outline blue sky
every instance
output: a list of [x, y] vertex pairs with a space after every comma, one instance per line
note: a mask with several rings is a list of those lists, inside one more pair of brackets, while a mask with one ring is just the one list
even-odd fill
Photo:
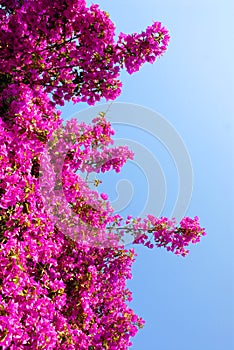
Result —
[[[192, 248], [188, 258], [180, 258], [159, 249], [150, 250], [142, 247], [135, 247], [138, 256], [133, 268], [133, 280], [127, 283], [133, 293], [132, 308], [146, 320], [146, 325], [133, 340], [132, 350], [188, 350], [230, 350], [234, 348], [234, 325], [233, 282], [234, 278], [233, 259], [233, 228], [234, 209], [233, 196], [234, 192], [233, 179], [234, 147], [233, 121], [234, 115], [233, 99], [234, 91], [233, 80], [234, 76], [233, 57], [234, 52], [233, 27], [234, 5], [233, 1], [167, 0], [146, 0], [142, 2], [130, 0], [108, 1], [98, 1], [102, 9], [108, 11], [117, 28], [117, 32], [122, 31], [127, 33], [143, 31], [153, 20], [160, 21], [170, 30], [171, 40], [168, 51], [155, 65], [145, 65], [140, 72], [132, 76], [122, 73], [123, 87], [122, 94], [116, 101], [137, 104], [155, 110], [173, 125], [184, 142], [190, 155], [194, 174], [193, 191], [192, 200], [185, 215], [193, 217], [199, 215], [202, 226], [206, 227], [207, 235], [200, 244]], [[171, 207], [175, 198], [178, 184], [174, 167], [168, 165], [166, 148], [136, 131], [134, 135], [155, 155], [165, 172], [168, 189], [163, 215], [170, 214]], [[146, 187], [144, 175], [140, 170], [137, 175], [133, 164], [125, 165], [123, 176], [135, 186], [132, 202], [127, 209], [133, 212], [141, 209], [142, 204], [145, 200]], [[69, 104], [63, 108], [64, 117], [69, 118], [78, 110], [86, 108], [85, 104], [76, 107]], [[114, 178], [107, 178], [105, 187], [110, 190], [110, 198], [114, 200], [115, 193]], [[120, 128], [118, 132], [119, 137], [126, 138], [127, 132]]]

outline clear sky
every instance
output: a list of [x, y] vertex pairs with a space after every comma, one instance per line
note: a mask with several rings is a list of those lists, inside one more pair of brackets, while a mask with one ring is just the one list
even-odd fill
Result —
[[[152, 66], [147, 64], [135, 75], [122, 74], [123, 90], [117, 101], [131, 103], [150, 108], [161, 114], [177, 131], [184, 142], [190, 155], [194, 174], [192, 199], [186, 215], [192, 217], [199, 215], [202, 226], [206, 227], [207, 235], [200, 244], [192, 248], [189, 256], [185, 259], [178, 257], [159, 249], [150, 250], [142, 247], [135, 247], [138, 256], [133, 268], [133, 280], [127, 283], [133, 293], [132, 308], [146, 320], [146, 325], [133, 340], [133, 350], [230, 350], [234, 348], [234, 306], [233, 301], [234, 287], [234, 275], [233, 260], [234, 250], [233, 233], [234, 205], [233, 201], [234, 189], [233, 181], [234, 145], [233, 119], [234, 73], [233, 59], [234, 51], [234, 30], [233, 25], [234, 5], [232, 1], [202, 0], [144, 0], [143, 2], [130, 0], [106, 1], [96, 1], [103, 9], [108, 11], [117, 28], [117, 32], [122, 31], [128, 33], [141, 31], [154, 20], [163, 22], [170, 31], [171, 39], [168, 53]], [[170, 215], [170, 209], [177, 192], [178, 183], [175, 170], [166, 159], [165, 147], [160, 146], [136, 130], [133, 137], [153, 153], [160, 163], [168, 186], [166, 200], [162, 215]], [[131, 182], [134, 191], [132, 201], [126, 209], [131, 214], [141, 210], [146, 198], [147, 182], [143, 173], [134, 169], [134, 163], [124, 166], [123, 177]], [[87, 107], [84, 103], [79, 106], [68, 104], [63, 108], [64, 118], [70, 118], [76, 111]], [[113, 201], [116, 194], [114, 178], [107, 179], [102, 190], [111, 190], [110, 197]], [[118, 136], [127, 139], [127, 132], [119, 127]]]

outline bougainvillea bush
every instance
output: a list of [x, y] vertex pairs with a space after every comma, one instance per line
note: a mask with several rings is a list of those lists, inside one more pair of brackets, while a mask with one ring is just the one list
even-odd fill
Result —
[[[71, 349], [91, 350], [106, 349], [115, 350], [128, 349], [131, 345], [131, 339], [145, 323], [127, 304], [131, 299], [131, 293], [126, 286], [127, 279], [131, 278], [131, 267], [135, 257], [134, 249], [127, 249], [121, 242], [121, 236], [130, 233], [134, 235], [134, 244], [142, 244], [149, 247], [162, 247], [184, 257], [188, 252], [188, 243], [198, 243], [205, 230], [199, 226], [198, 218], [183, 218], [178, 225], [172, 220], [149, 215], [145, 218], [123, 218], [115, 213], [111, 207], [107, 195], [91, 188], [80, 174], [113, 170], [119, 172], [124, 163], [134, 155], [127, 147], [112, 147], [113, 129], [103, 113], [95, 117], [91, 125], [72, 120], [62, 127], [61, 113], [56, 107], [64, 105], [65, 101], [86, 102], [91, 105], [103, 98], [113, 101], [121, 92], [121, 83], [119, 79], [120, 70], [125, 68], [130, 75], [138, 71], [145, 62], [152, 63], [166, 51], [169, 39], [168, 31], [157, 21], [141, 33], [127, 34], [121, 33], [115, 42], [115, 28], [107, 13], [94, 4], [88, 7], [84, 0], [38, 0], [7, 0], [0, 3], [0, 155], [0, 349]], [[52, 137], [59, 129], [61, 137], [56, 145], [66, 150], [61, 178], [56, 170], [53, 151], [55, 144]], [[46, 171], [47, 181], [42, 184], [40, 168], [46, 146], [49, 150]], [[63, 191], [66, 203], [57, 201], [53, 194], [59, 189]], [[66, 220], [67, 206], [74, 215], [73, 228]]]

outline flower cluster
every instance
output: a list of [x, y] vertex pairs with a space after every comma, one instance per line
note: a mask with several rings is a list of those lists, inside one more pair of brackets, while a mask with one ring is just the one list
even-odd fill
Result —
[[[189, 252], [189, 250], [185, 248], [191, 243], [196, 243], [200, 242], [200, 238], [205, 235], [205, 229], [200, 227], [198, 217], [196, 217], [193, 219], [188, 217], [184, 217], [181, 221], [179, 226], [177, 226], [175, 220], [170, 220], [164, 217], [160, 218], [157, 218], [149, 214], [146, 219], [142, 220], [140, 219], [136, 220], [134, 219], [132, 224], [136, 237], [133, 243], [141, 243], [150, 248], [154, 247], [152, 240], [155, 242], [157, 247], [165, 247], [167, 251], [171, 251], [178, 255], [186, 256]], [[151, 234], [151, 238], [149, 238], [149, 234]], [[144, 232], [142, 235], [142, 231]]]
[[[204, 231], [200, 227], [197, 219], [184, 218], [178, 227], [168, 219], [149, 216], [145, 219], [127, 217], [127, 221], [112, 211], [107, 195], [91, 188], [82, 175], [112, 170], [119, 172], [124, 163], [133, 157], [132, 152], [125, 146], [113, 147], [113, 129], [102, 113], [89, 125], [72, 120], [62, 126], [61, 112], [56, 109], [56, 104], [63, 105], [65, 100], [85, 101], [92, 105], [101, 98], [115, 99], [120, 92], [119, 72], [124, 66], [129, 73], [137, 71], [144, 62], [152, 62], [166, 50], [169, 38], [167, 30], [157, 22], [140, 34], [122, 35], [114, 42], [114, 25], [107, 14], [96, 5], [87, 7], [84, 0], [57, 0], [52, 2], [43, 0], [9, 0], [0, 2], [0, 131], [1, 135], [0, 144], [0, 346], [2, 350], [34, 349], [127, 350], [131, 344], [131, 339], [145, 323], [127, 304], [131, 299], [131, 293], [126, 286], [127, 279], [131, 278], [131, 267], [135, 257], [134, 249], [125, 249], [122, 243], [125, 235], [133, 234], [135, 243], [142, 243], [151, 248], [150, 234], [153, 234], [156, 246], [163, 246], [177, 254], [185, 255], [188, 244], [198, 242]], [[98, 186], [98, 179], [93, 183]]]
[[124, 65], [126, 68], [128, 73], [132, 74], [133, 72], [137, 72], [142, 65], [146, 62], [153, 63], [157, 57], [162, 55], [166, 51], [170, 38], [167, 29], [163, 27], [160, 22], [156, 22], [151, 26], [147, 27], [146, 31], [139, 34], [135, 33], [131, 35], [127, 35], [123, 33], [120, 33], [118, 41], [118, 47], [121, 57], [124, 52]]
[[[0, 149], [1, 174], [0, 179], [0, 242], [1, 246], [0, 257], [0, 344], [3, 349], [53, 349], [57, 347], [61, 349], [115, 348], [126, 349], [130, 346], [130, 339], [143, 324], [143, 320], [135, 314], [125, 302], [131, 300], [131, 293], [126, 287], [126, 280], [131, 277], [131, 265], [134, 259], [134, 252], [116, 247], [111, 248], [97, 247], [85, 244], [81, 240], [73, 239], [58, 230], [44, 204], [40, 182], [40, 163], [43, 153], [53, 131], [58, 132], [62, 120], [41, 87], [33, 91], [26, 85], [21, 84], [16, 92], [13, 85], [3, 90], [4, 102], [1, 106], [4, 114], [0, 121], [1, 140]], [[98, 117], [92, 126], [84, 124], [79, 125], [72, 119], [66, 126], [61, 142], [71, 135], [73, 146], [66, 156], [63, 169], [64, 192], [68, 202], [72, 203], [73, 209], [84, 224], [88, 235], [90, 225], [95, 226], [100, 230], [114, 221], [115, 217], [109, 203], [103, 200], [106, 196], [90, 189], [82, 177], [75, 173], [77, 168], [81, 171], [100, 171], [100, 164], [101, 150], [107, 152], [113, 132], [110, 125], [103, 117]], [[127, 149], [120, 147], [118, 154], [120, 158], [118, 167], [132, 155]], [[93, 158], [93, 167], [89, 168], [91, 154]], [[49, 186], [53, 178], [48, 179]], [[109, 169], [117, 162], [109, 165]], [[76, 137], [75, 143], [72, 135]], [[60, 212], [61, 219], [63, 207]]]
[[32, 86], [42, 86], [47, 93], [51, 93], [56, 104], [64, 104], [64, 100], [70, 100], [87, 102], [92, 105], [103, 97], [113, 100], [121, 93], [121, 83], [119, 79], [120, 70], [124, 65], [129, 73], [136, 72], [145, 61], [152, 62], [166, 51], [169, 39], [168, 31], [157, 22], [140, 34], [127, 35], [121, 34], [116, 42], [114, 41], [115, 33], [115, 26], [106, 12], [99, 9], [98, 5], [94, 4], [87, 8], [84, 0], [71, 0], [67, 1], [57, 0], [56, 3], [43, 0], [35, 1], [30, 0], [26, 1], [4, 2], [0, 11], [1, 26], [0, 31], [0, 66], [3, 67], [2, 84], [16, 83], [23, 83]]

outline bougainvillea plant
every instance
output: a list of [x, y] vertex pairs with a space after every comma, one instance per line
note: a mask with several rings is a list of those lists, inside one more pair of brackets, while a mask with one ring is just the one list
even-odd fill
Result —
[[[197, 243], [206, 232], [200, 227], [197, 216], [193, 219], [186, 217], [177, 225], [175, 221], [150, 215], [143, 219], [129, 217], [125, 219], [115, 214], [108, 201], [107, 195], [91, 189], [80, 173], [105, 172], [113, 169], [118, 172], [126, 161], [134, 156], [126, 146], [111, 148], [113, 131], [104, 114], [95, 117], [91, 125], [72, 120], [62, 127], [61, 113], [56, 107], [64, 105], [65, 101], [86, 102], [91, 105], [103, 98], [113, 101], [121, 92], [121, 83], [119, 79], [120, 70], [125, 68], [130, 75], [138, 71], [145, 62], [152, 63], [166, 51], [169, 40], [169, 32], [157, 21], [140, 34], [120, 34], [115, 42], [115, 28], [107, 13], [94, 4], [88, 7], [84, 0], [8, 0], [0, 2], [0, 218], [0, 348], [4, 350], [35, 349], [125, 350], [131, 346], [131, 339], [145, 323], [127, 304], [131, 299], [131, 293], [126, 286], [127, 279], [131, 278], [131, 268], [136, 253], [120, 244], [122, 235], [129, 233], [134, 235], [134, 244], [142, 244], [150, 248], [162, 246], [176, 254], [184, 256], [189, 252], [187, 248], [190, 243]], [[57, 137], [56, 147], [67, 148], [60, 180], [56, 171], [56, 164], [53, 160], [54, 139], [59, 130], [63, 137]], [[48, 182], [41, 184], [40, 166], [48, 144], [47, 162], [43, 169]], [[56, 201], [56, 190], [63, 191], [66, 201]], [[73, 214], [73, 227], [67, 217], [68, 208]], [[54, 220], [56, 214], [59, 220]]]

